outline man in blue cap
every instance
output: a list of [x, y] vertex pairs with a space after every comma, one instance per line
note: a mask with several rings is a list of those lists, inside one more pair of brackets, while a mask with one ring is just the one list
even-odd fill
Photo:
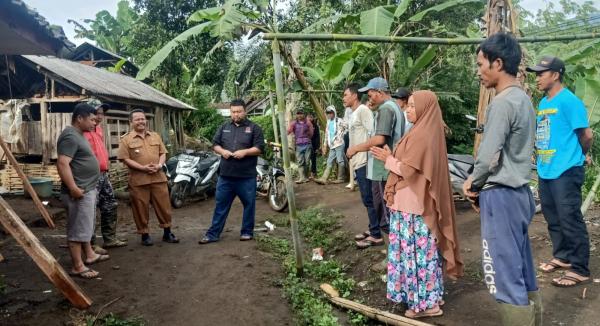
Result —
[[[369, 152], [370, 147], [375, 146], [382, 147], [387, 144], [389, 148], [393, 148], [394, 133], [396, 116], [395, 112], [400, 110], [391, 96], [387, 81], [381, 77], [377, 77], [370, 80], [367, 85], [358, 91], [362, 93], [367, 93], [372, 105], [372, 109], [375, 113], [374, 122], [374, 126], [368, 140], [363, 143], [355, 145], [349, 148], [347, 152], [348, 159], [353, 157], [358, 152]], [[356, 243], [358, 248], [363, 249], [372, 246], [376, 246], [383, 245], [382, 230], [386, 230], [388, 226], [389, 214], [384, 199], [384, 194], [385, 184], [388, 176], [388, 172], [381, 161], [374, 159], [372, 155], [367, 153], [367, 161], [366, 178], [371, 180], [372, 186], [373, 203], [375, 208], [376, 216], [369, 215], [369, 231], [355, 237]]]
[[564, 269], [568, 270], [563, 276], [553, 279], [552, 284], [559, 287], [572, 287], [590, 280], [589, 261], [590, 247], [588, 233], [580, 208], [582, 201], [581, 188], [585, 178], [584, 163], [588, 152], [591, 148], [593, 137], [589, 124], [585, 107], [582, 101], [561, 84], [566, 70], [564, 64], [558, 57], [544, 56], [536, 66], [526, 68], [528, 72], [535, 72], [538, 89], [545, 92], [545, 96], [538, 105], [536, 138], [537, 164], [539, 179], [539, 190], [543, 214], [548, 224], [548, 229], [553, 247], [553, 258], [539, 267], [543, 272], [549, 273]]

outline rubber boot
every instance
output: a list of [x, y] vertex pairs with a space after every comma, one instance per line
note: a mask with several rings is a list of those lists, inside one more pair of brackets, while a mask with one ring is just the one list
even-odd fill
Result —
[[542, 326], [543, 324], [543, 310], [542, 297], [540, 292], [539, 290], [537, 291], [528, 292], [528, 296], [529, 300], [533, 302], [534, 306], [535, 318], [535, 326]]
[[297, 179], [296, 183], [299, 184], [307, 182], [306, 175], [304, 167], [300, 167], [298, 170], [299, 176], [298, 181]]
[[116, 209], [109, 213], [101, 214], [101, 230], [104, 242], [102, 247], [107, 248], [122, 247], [127, 245], [127, 243], [118, 239], [116, 235], [117, 227], [117, 221], [118, 221]]
[[535, 317], [534, 304], [531, 300], [529, 306], [520, 306], [503, 303], [498, 303], [498, 309], [501, 316], [502, 325], [507, 326], [535, 326]]
[[341, 164], [338, 164], [337, 179], [331, 183], [338, 184], [340, 184], [344, 182], [345, 180], [345, 176], [346, 172], [345, 165]]
[[315, 180], [316, 183], [319, 184], [323, 185], [328, 184], [328, 179], [331, 172], [332, 166], [328, 164], [321, 178]]

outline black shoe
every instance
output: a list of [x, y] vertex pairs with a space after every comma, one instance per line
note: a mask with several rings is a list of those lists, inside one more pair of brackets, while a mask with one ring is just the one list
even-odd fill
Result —
[[147, 239], [142, 239], [141, 245], [142, 244], [144, 246], [152, 246], [153, 244], [153, 242], [151, 238], [149, 237], [145, 238]]
[[179, 239], [177, 239], [173, 233], [169, 233], [162, 236], [164, 237], [161, 239], [165, 242], [170, 243], [179, 243]]

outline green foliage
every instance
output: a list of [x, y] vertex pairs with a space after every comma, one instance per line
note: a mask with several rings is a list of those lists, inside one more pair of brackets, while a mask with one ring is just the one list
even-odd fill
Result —
[[370, 319], [359, 313], [355, 312], [351, 310], [348, 310], [349, 320], [350, 324], [354, 326], [364, 326], [368, 325], [367, 323]]
[[312, 248], [321, 247], [327, 250], [334, 249], [335, 245], [339, 245], [339, 240], [343, 238], [342, 234], [336, 231], [339, 227], [339, 219], [341, 215], [325, 211], [319, 208], [314, 207], [303, 210], [297, 214], [300, 227], [300, 232]]
[[[294, 256], [289, 240], [267, 235], [260, 235], [257, 239], [259, 249], [274, 253], [276, 257], [282, 260], [286, 276], [282, 283], [285, 295], [292, 305], [299, 325], [339, 325], [338, 320], [333, 314], [331, 305], [326, 301], [317, 286], [325, 282], [329, 283], [339, 291], [342, 297], [349, 297], [355, 285], [355, 281], [344, 273], [348, 267], [333, 259], [327, 259], [323, 261], [312, 261], [304, 263], [304, 279], [296, 275]], [[339, 227], [338, 220], [340, 216], [331, 212], [325, 211], [319, 208], [309, 208], [298, 213], [301, 232], [305, 241], [310, 248], [329, 244], [329, 248], [335, 247], [331, 243], [342, 241], [341, 238], [335, 237], [335, 232]], [[359, 321], [368, 319], [351, 314], [351, 319], [355, 320], [354, 325], [361, 325]], [[287, 224], [276, 222], [280, 227]], [[320, 234], [312, 235], [308, 232], [317, 232]], [[331, 251], [325, 247], [326, 252]]]
[[205, 88], [203, 89], [199, 89], [193, 94], [195, 101], [197, 110], [191, 112], [184, 120], [184, 128], [187, 134], [196, 137], [203, 137], [211, 140], [219, 127], [221, 125], [225, 122], [225, 118], [218, 113], [214, 108], [209, 107], [210, 94], [210, 89]]
[[144, 321], [140, 318], [128, 319], [123, 319], [111, 313], [99, 319], [88, 318], [86, 322], [87, 326], [95, 326], [93, 325], [102, 326], [143, 326], [145, 325]]
[[137, 74], [136, 79], [143, 80], [149, 77], [150, 73], [158, 67], [165, 59], [169, 55], [173, 49], [188, 39], [201, 33], [208, 27], [209, 23], [203, 23], [190, 28], [173, 39], [166, 44], [147, 61]]
[[107, 10], [103, 10], [97, 13], [95, 19], [85, 19], [84, 23], [88, 25], [87, 27], [71, 19], [67, 21], [75, 26], [76, 38], [87, 38], [96, 42], [97, 45], [109, 51], [125, 56], [132, 56], [133, 50], [128, 46], [131, 41], [131, 31], [138, 18], [137, 13], [130, 7], [127, 0], [122, 0], [117, 3], [118, 9], [114, 18]]

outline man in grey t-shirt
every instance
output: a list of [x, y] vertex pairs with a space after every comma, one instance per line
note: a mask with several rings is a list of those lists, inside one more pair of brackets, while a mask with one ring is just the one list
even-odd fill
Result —
[[[75, 106], [72, 117], [72, 126], [65, 128], [59, 137], [57, 143], [58, 158], [57, 163], [58, 172], [62, 181], [62, 200], [67, 209], [67, 239], [73, 265], [70, 274], [74, 276], [89, 279], [98, 277], [99, 273], [85, 266], [109, 259], [109, 255], [101, 255], [94, 252], [90, 242], [94, 229], [96, 202], [96, 186], [100, 175], [99, 164], [87, 140], [83, 135], [83, 131], [92, 131], [96, 124], [95, 115], [95, 108], [88, 104], [81, 103]], [[81, 259], [83, 253], [86, 257], [85, 262]]]
[[370, 80], [367, 85], [358, 91], [362, 93], [367, 93], [375, 111], [374, 126], [367, 142], [350, 147], [347, 154], [349, 158], [360, 152], [367, 152], [367, 179], [371, 180], [372, 186], [373, 205], [376, 211], [376, 219], [370, 218], [369, 225], [370, 229], [369, 234], [365, 234], [365, 239], [357, 239], [357, 247], [363, 249], [371, 246], [382, 245], [384, 244], [382, 237], [381, 231], [387, 230], [389, 218], [388, 209], [384, 200], [384, 190], [389, 171], [385, 170], [384, 163], [378, 160], [374, 159], [369, 150], [373, 146], [380, 146], [386, 145], [393, 149], [394, 129], [396, 104], [391, 97], [387, 81], [381, 77], [377, 77]]
[[483, 138], [478, 150], [473, 173], [464, 184], [463, 189], [466, 195], [471, 198], [479, 197], [481, 220], [482, 258], [484, 279], [489, 291], [496, 298], [503, 325], [541, 325], [542, 310], [528, 233], [528, 227], [535, 212], [535, 204], [528, 183], [531, 170], [531, 159], [534, 147], [535, 125], [535, 113], [530, 99], [522, 89], [516, 77], [521, 59], [521, 49], [516, 39], [509, 34], [497, 33], [486, 39], [477, 50], [478, 76], [484, 86], [495, 89], [497, 94], [487, 108]]

